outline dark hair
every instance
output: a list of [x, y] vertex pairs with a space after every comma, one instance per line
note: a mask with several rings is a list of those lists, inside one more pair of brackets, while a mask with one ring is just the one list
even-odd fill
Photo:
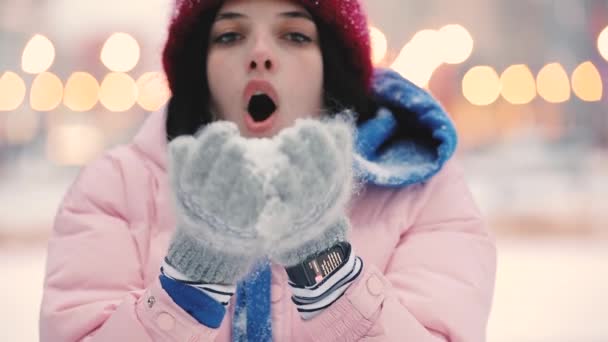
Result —
[[[172, 61], [174, 65], [174, 89], [167, 108], [166, 133], [169, 141], [180, 135], [192, 135], [203, 125], [210, 123], [213, 119], [209, 110], [210, 93], [207, 78], [207, 53], [212, 25], [220, 7], [217, 6], [206, 11], [202, 14], [190, 33], [184, 39], [184, 47], [174, 57]], [[368, 93], [366, 86], [360, 83], [359, 78], [355, 77], [354, 67], [350, 57], [333, 30], [326, 24], [319, 20], [315, 20], [319, 34], [324, 70], [324, 107], [330, 116], [346, 109], [350, 109], [357, 113], [357, 122], [363, 122], [370, 118], [375, 112], [375, 105]]]

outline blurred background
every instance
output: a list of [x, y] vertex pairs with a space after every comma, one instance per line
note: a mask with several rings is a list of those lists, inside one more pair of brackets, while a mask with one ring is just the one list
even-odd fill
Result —
[[[460, 132], [458, 156], [466, 168], [469, 184], [497, 239], [499, 254], [496, 293], [488, 330], [488, 342], [575, 341], [608, 341], [608, 117], [604, 87], [608, 78], [608, 0], [459, 0], [367, 0], [376, 65], [392, 68], [433, 93], [449, 111]], [[172, 10], [171, 0], [127, 0], [81, 1], [69, 0], [0, 0], [0, 270], [4, 280], [0, 284], [0, 341], [37, 341], [37, 324], [44, 269], [46, 243], [59, 202], [82, 166], [106, 149], [129, 140], [149, 113], [163, 108], [170, 96], [159, 60]]]

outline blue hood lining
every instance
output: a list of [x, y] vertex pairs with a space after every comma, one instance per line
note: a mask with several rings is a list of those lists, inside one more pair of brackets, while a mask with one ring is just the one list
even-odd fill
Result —
[[375, 117], [363, 123], [357, 128], [355, 166], [358, 177], [364, 182], [386, 187], [401, 187], [425, 181], [438, 172], [455, 151], [457, 144], [457, 134], [451, 119], [440, 105], [429, 93], [410, 82], [394, 71], [387, 69], [376, 69], [372, 85], [372, 98], [379, 108]]

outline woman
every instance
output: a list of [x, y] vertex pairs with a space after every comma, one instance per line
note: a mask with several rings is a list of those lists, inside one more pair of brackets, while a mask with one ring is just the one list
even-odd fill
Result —
[[67, 194], [58, 213], [49, 246], [47, 270], [41, 314], [41, 339], [51, 341], [91, 340], [160, 341], [334, 341], [483, 341], [493, 293], [496, 257], [495, 246], [472, 199], [460, 168], [450, 159], [457, 143], [454, 128], [443, 109], [425, 92], [389, 70], [372, 70], [366, 20], [359, 3], [353, 0], [313, 1], [261, 0], [179, 1], [164, 53], [164, 65], [173, 95], [166, 113], [152, 114], [131, 144], [114, 149], [85, 168]]

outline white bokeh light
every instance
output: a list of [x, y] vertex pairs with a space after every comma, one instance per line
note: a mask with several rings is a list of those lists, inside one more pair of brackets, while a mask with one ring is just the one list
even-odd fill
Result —
[[375, 64], [380, 64], [384, 59], [387, 53], [388, 47], [388, 42], [386, 37], [384, 33], [376, 27], [370, 26], [369, 28], [370, 32], [370, 36], [372, 48], [372, 62]]
[[465, 62], [472, 54], [474, 47], [474, 42], [473, 38], [466, 28], [460, 25], [454, 24], [443, 26], [439, 31], [442, 42], [440, 46], [443, 50], [443, 54], [444, 62], [450, 64], [459, 64]]
[[115, 33], [108, 38], [103, 47], [101, 52], [100, 59], [107, 68], [115, 72], [127, 72], [133, 69], [139, 61], [140, 57], [140, 48], [138, 42], [130, 35], [126, 33]]
[[598, 37], [597, 43], [597, 47], [599, 52], [604, 59], [608, 61], [608, 26], [602, 30]]
[[47, 71], [53, 63], [55, 59], [55, 49], [53, 43], [46, 37], [36, 33], [29, 41], [26, 45], [23, 51], [21, 63], [23, 72], [34, 74], [38, 74]]

